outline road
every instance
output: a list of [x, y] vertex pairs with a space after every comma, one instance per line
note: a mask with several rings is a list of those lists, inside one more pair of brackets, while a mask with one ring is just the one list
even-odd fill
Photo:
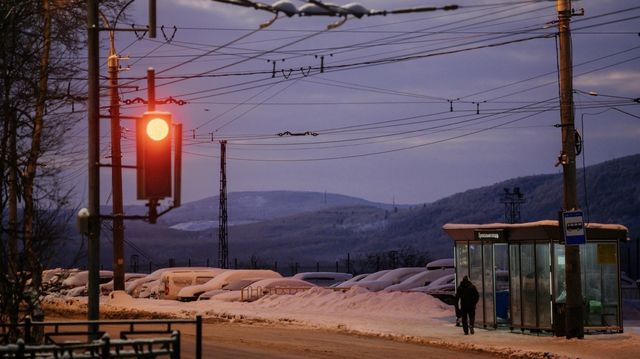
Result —
[[[345, 358], [363, 359], [420, 358], [457, 359], [462, 357], [466, 359], [485, 358], [495, 358], [496, 356], [485, 353], [473, 352], [463, 352], [444, 348], [397, 341], [376, 337], [366, 336], [323, 330], [302, 328], [295, 326], [270, 326], [262, 324], [256, 325], [229, 323], [205, 323], [203, 327], [203, 358], [254, 358], [259, 359], [270, 358], [279, 359], [302, 358]], [[183, 334], [182, 351], [184, 358], [194, 358], [194, 337], [187, 328]]]
[[[455, 359], [463, 357], [467, 359], [496, 358], [496, 356], [488, 353], [469, 351], [464, 352], [447, 348], [403, 342], [379, 337], [325, 330], [305, 328], [295, 325], [277, 325], [262, 323], [233, 323], [225, 321], [205, 321], [203, 325], [203, 358], [228, 359], [281, 359], [304, 358], [371, 359], [420, 358]], [[176, 325], [175, 329], [181, 330], [181, 357], [187, 359], [195, 358], [195, 329], [192, 325]], [[73, 315], [65, 316], [48, 316], [46, 321], [77, 320], [84, 320], [83, 316]], [[103, 327], [116, 339], [119, 331], [128, 329], [123, 325]]]

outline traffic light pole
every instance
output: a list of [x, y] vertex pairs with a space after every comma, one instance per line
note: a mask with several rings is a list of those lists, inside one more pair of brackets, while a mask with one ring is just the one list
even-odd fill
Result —
[[[557, 0], [559, 43], [559, 67], [560, 107], [562, 138], [562, 152], [558, 161], [563, 165], [563, 181], [564, 185], [563, 198], [563, 209], [567, 211], [578, 209], [576, 177], [575, 127], [574, 123], [572, 73], [572, 57], [570, 23], [572, 12], [570, 0]], [[566, 339], [577, 338], [582, 339], [584, 335], [584, 313], [582, 293], [580, 259], [580, 245], [565, 245], [566, 310]]]
[[[148, 94], [147, 105], [147, 111], [155, 111], [156, 107], [155, 84], [155, 72], [154, 68], [149, 67], [147, 71], [147, 90]], [[158, 203], [158, 199], [151, 198], [148, 203], [149, 211], [149, 222], [153, 224], [155, 223], [158, 216], [157, 209]]]

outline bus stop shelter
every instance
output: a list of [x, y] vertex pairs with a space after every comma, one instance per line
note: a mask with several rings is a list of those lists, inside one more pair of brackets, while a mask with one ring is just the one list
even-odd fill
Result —
[[[481, 298], [476, 308], [476, 326], [489, 329], [501, 327], [539, 332], [546, 331], [564, 336], [564, 307], [566, 299], [565, 284], [565, 247], [562, 233], [557, 221], [548, 221], [514, 224], [445, 224], [442, 229], [454, 240], [457, 285], [466, 275], [478, 289]], [[585, 306], [585, 332], [619, 332], [623, 331], [619, 260], [619, 241], [627, 239], [627, 228], [621, 225], [587, 223], [585, 227], [587, 240], [585, 244], [580, 244], [580, 258], [583, 295]]]

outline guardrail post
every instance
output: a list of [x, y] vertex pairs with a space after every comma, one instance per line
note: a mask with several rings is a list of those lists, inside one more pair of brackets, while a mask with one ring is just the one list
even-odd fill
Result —
[[101, 339], [102, 345], [100, 356], [101, 359], [109, 359], [110, 357], [110, 336], [106, 332]]
[[197, 314], [196, 319], [196, 356], [195, 354], [196, 359], [201, 359], [202, 357], [202, 316]]
[[[178, 331], [173, 331], [172, 334], [172, 338], [174, 342], [173, 350], [171, 352], [171, 359], [178, 359], [180, 358], [181, 350], [181, 345], [180, 341], [181, 339], [180, 332]], [[198, 352], [196, 348], [196, 358], [198, 358]]]
[[31, 343], [31, 333], [32, 321], [30, 316], [26, 316], [25, 318], [24, 327], [24, 343], [22, 344], [27, 344]]
[[16, 345], [17, 343], [18, 348], [16, 354], [16, 359], [24, 359], [25, 343], [23, 339], [18, 339]]

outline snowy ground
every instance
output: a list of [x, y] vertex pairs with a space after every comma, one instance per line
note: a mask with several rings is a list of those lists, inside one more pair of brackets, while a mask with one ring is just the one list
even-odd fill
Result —
[[[231, 321], [281, 323], [386, 337], [395, 340], [490, 352], [514, 357], [539, 358], [632, 358], [640, 354], [640, 321], [625, 322], [625, 332], [620, 334], [588, 335], [582, 340], [512, 333], [507, 330], [477, 330], [475, 335], [463, 336], [461, 328], [455, 327], [453, 308], [423, 293], [378, 292], [374, 293], [357, 287], [343, 293], [321, 288], [313, 288], [295, 295], [271, 295], [251, 303], [211, 301], [202, 301], [185, 303], [168, 300], [134, 299], [125, 295], [101, 298], [101, 312], [104, 317], [168, 317], [191, 318], [198, 314], [206, 318], [217, 318]], [[86, 311], [86, 298], [70, 298], [50, 296], [46, 300], [46, 309], [59, 313]]]

